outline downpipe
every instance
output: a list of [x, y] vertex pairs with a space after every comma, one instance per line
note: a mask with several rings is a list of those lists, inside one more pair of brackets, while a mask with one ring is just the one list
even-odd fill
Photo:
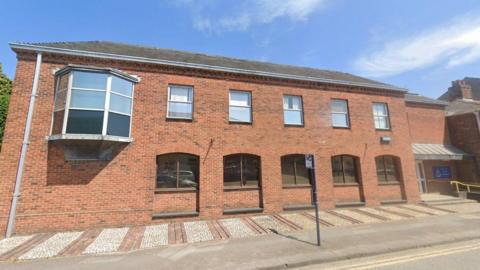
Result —
[[23, 175], [26, 155], [29, 143], [31, 127], [32, 118], [37, 94], [40, 72], [42, 60], [42, 53], [37, 53], [36, 63], [32, 89], [27, 116], [24, 132], [24, 134], [19, 162], [18, 164], [12, 201], [8, 219], [8, 221], [5, 238], [11, 237], [14, 231], [15, 220], [17, 208], [18, 200], [21, 195], [20, 191]]

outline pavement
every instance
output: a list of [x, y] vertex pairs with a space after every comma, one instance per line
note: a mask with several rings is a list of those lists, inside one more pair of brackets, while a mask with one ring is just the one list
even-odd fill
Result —
[[[0, 241], [0, 260], [23, 260], [47, 258], [62, 256], [75, 256], [89, 254], [102, 254], [120, 252], [124, 252], [170, 245], [211, 241], [217, 241], [235, 238], [253, 237], [268, 234], [275, 232], [285, 234], [305, 230], [313, 230], [315, 226], [315, 215], [313, 211], [286, 213], [275, 215], [264, 215], [240, 218], [234, 218], [215, 220], [170, 223], [148, 226], [116, 228], [95, 229], [85, 231], [61, 232], [53, 234], [48, 233], [8, 238]], [[441, 208], [410, 204], [406, 205], [385, 206], [376, 208], [366, 208], [338, 209], [327, 211], [321, 211], [320, 216], [321, 227], [349, 226], [423, 217], [448, 214], [456, 211]]]
[[[0, 254], [6, 261], [0, 263], [0, 269], [130, 269], [134, 267], [144, 269], [189, 269], [282, 269], [286, 267], [296, 267], [344, 259], [381, 254], [388, 252], [480, 238], [480, 203], [447, 207], [431, 207], [420, 205], [402, 205], [373, 208], [340, 209], [320, 213], [322, 221], [322, 247], [315, 246], [314, 220], [308, 212], [285, 213], [277, 216], [258, 216], [254, 217], [164, 224], [144, 227], [124, 228], [112, 228], [94, 231], [78, 232], [67, 232], [50, 235], [43, 234], [5, 239], [0, 242]], [[176, 233], [180, 234], [183, 242], [177, 243], [178, 238]], [[38, 258], [54, 258], [46, 260]]]

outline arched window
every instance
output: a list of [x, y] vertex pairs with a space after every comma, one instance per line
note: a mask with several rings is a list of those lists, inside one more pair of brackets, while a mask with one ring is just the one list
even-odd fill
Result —
[[157, 169], [156, 188], [170, 188], [174, 189], [183, 188], [197, 188], [199, 180], [199, 158], [195, 155], [180, 153], [171, 153], [157, 156]]
[[260, 182], [261, 172], [260, 157], [255, 155], [247, 154], [233, 154], [235, 155], [224, 156], [224, 187], [258, 187]]
[[305, 155], [299, 154], [292, 154], [290, 155], [286, 155], [281, 157], [282, 181], [283, 185], [308, 185], [311, 183], [308, 169], [305, 166]]
[[399, 174], [400, 170], [399, 169], [399, 163], [400, 163], [398, 158], [394, 156], [385, 155], [383, 156], [379, 156], [375, 158], [378, 180], [380, 183], [399, 182], [400, 179]]
[[333, 180], [335, 184], [358, 183], [358, 179], [357, 162], [357, 158], [353, 156], [347, 155], [339, 155], [331, 157], [332, 166], [332, 170]]

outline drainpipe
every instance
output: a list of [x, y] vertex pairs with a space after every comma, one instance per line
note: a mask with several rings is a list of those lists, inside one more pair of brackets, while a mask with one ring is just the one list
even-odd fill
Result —
[[475, 111], [477, 112], [474, 112], [475, 118], [476, 116], [477, 126], [477, 130], [480, 134], [480, 113], [479, 111]]
[[27, 116], [24, 132], [24, 134], [20, 157], [18, 165], [13, 196], [11, 206], [6, 232], [6, 236], [7, 238], [11, 236], [14, 230], [14, 226], [18, 201], [18, 199], [20, 196], [21, 185], [23, 174], [26, 154], [29, 143], [31, 125], [33, 114], [35, 102], [37, 94], [38, 84], [40, 74], [40, 70], [42, 59], [42, 54], [38, 52], [36, 63], [32, 89]]

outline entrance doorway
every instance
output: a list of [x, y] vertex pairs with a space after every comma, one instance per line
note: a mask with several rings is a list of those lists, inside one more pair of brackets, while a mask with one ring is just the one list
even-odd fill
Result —
[[420, 193], [426, 193], [428, 192], [424, 168], [423, 161], [416, 161], [416, 173], [418, 181], [419, 189]]

